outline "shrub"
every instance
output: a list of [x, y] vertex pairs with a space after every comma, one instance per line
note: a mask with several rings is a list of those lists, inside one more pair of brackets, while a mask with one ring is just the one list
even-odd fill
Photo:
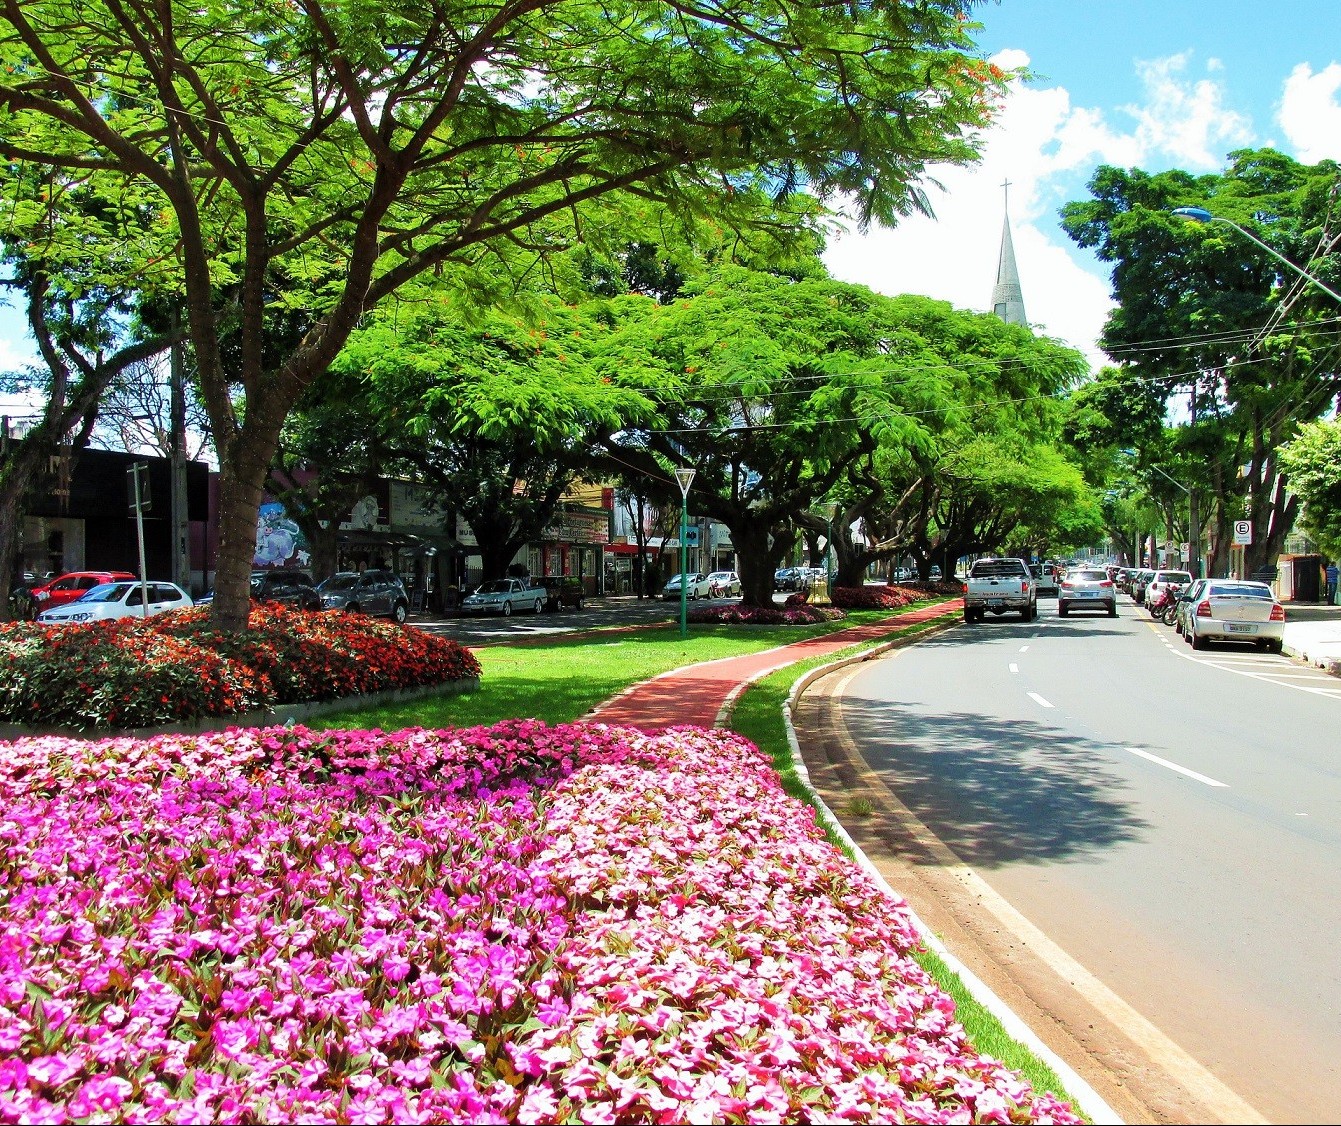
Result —
[[868, 586], [858, 587], [837, 587], [832, 591], [831, 600], [833, 605], [850, 609], [897, 609], [917, 601], [918, 593], [903, 586]]
[[333, 699], [390, 689], [426, 686], [480, 675], [476, 658], [455, 641], [358, 615], [306, 612], [266, 603], [252, 608], [248, 630], [233, 635], [214, 629], [207, 607], [172, 612], [145, 620], [133, 618], [73, 625], [45, 625], [23, 622], [0, 626], [0, 721], [77, 728], [140, 727], [239, 714], [261, 706]]
[[794, 625], [813, 624], [825, 621], [841, 620], [847, 616], [843, 610], [826, 607], [819, 607], [807, 604], [791, 605], [790, 599], [785, 607], [755, 607], [738, 604], [695, 608], [687, 613], [687, 621], [703, 624], [723, 623], [732, 624], [772, 624]]

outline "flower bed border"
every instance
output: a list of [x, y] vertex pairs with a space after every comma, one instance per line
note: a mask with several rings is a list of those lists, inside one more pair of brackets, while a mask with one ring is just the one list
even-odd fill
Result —
[[353, 708], [362, 708], [408, 702], [431, 696], [465, 694], [479, 689], [480, 677], [468, 677], [437, 684], [348, 696], [330, 700], [285, 704], [224, 716], [209, 716], [193, 721], [150, 728], [116, 728], [104, 727], [80, 729], [54, 726], [31, 726], [16, 724], [0, 724], [0, 742], [26, 737], [55, 736], [74, 739], [94, 740], [125, 737], [146, 738], [163, 734], [195, 734], [225, 730], [231, 727], [255, 728], [301, 722], [312, 717]]

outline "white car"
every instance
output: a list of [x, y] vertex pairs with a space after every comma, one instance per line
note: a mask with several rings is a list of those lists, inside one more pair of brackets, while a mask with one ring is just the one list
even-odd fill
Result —
[[[686, 592], [686, 600], [692, 600], [711, 597], [711, 587], [707, 575], [690, 573], [687, 577]], [[679, 601], [681, 595], [680, 582], [681, 576], [677, 574], [672, 576], [662, 589], [661, 596], [663, 600]]]
[[[77, 600], [42, 612], [38, 617], [38, 622], [48, 624], [68, 624], [128, 617], [151, 616], [171, 610], [194, 606], [192, 597], [174, 583], [155, 581], [143, 585], [139, 582], [119, 581], [97, 585]], [[143, 602], [143, 592], [147, 589], [148, 603]]]
[[1167, 587], [1173, 585], [1185, 589], [1193, 583], [1193, 577], [1189, 572], [1180, 570], [1157, 570], [1145, 588], [1144, 603], [1147, 608], [1153, 607], [1163, 594]]
[[714, 596], [737, 596], [741, 594], [742, 588], [738, 575], [733, 571], [714, 571], [707, 576]]
[[1270, 586], [1262, 582], [1226, 579], [1205, 580], [1194, 604], [1189, 603], [1185, 610], [1184, 636], [1197, 651], [1207, 649], [1211, 640], [1249, 643], [1277, 653], [1282, 651], [1285, 620], [1285, 609], [1276, 599]]

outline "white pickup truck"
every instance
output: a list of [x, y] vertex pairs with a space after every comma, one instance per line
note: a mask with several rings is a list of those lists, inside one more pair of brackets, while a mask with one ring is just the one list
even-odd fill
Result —
[[1037, 582], [1029, 566], [1023, 559], [1015, 558], [985, 557], [977, 560], [970, 567], [964, 590], [964, 622], [969, 623], [980, 621], [987, 612], [997, 615], [1013, 610], [1019, 612], [1023, 620], [1029, 621], [1037, 618]]

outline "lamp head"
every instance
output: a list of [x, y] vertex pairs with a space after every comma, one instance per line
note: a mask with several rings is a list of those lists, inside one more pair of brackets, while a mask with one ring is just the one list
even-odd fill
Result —
[[1195, 207], [1174, 208], [1170, 214], [1199, 223], [1206, 223], [1211, 221], [1216, 217], [1206, 209]]
[[687, 498], [687, 494], [689, 490], [696, 473], [695, 468], [683, 467], [674, 469], [676, 479], [683, 497]]

